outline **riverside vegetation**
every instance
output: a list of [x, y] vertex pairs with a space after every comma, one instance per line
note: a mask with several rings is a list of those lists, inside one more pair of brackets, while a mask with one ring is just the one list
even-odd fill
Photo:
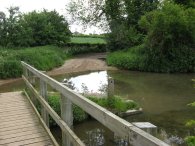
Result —
[[[118, 114], [122, 112], [126, 112], [127, 110], [134, 109], [138, 109], [139, 107], [137, 103], [133, 101], [130, 101], [126, 102], [125, 100], [118, 96], [116, 96], [108, 98], [100, 98], [93, 96], [87, 96], [85, 97], [92, 101], [103, 107], [104, 107], [109, 110], [116, 114], [118, 113]], [[90, 118], [90, 116], [84, 111], [79, 107], [75, 105], [73, 105], [73, 115], [74, 119], [73, 122], [76, 123], [84, 121]], [[51, 95], [48, 98], [48, 102], [53, 109], [60, 115], [60, 95], [59, 95], [56, 93]], [[51, 119], [51, 124], [54, 125], [53, 121]]]
[[132, 70], [146, 71], [153, 72], [195, 72], [195, 49], [194, 51], [195, 43], [195, 9], [189, 8], [187, 9], [179, 5], [172, 3], [164, 3], [161, 9], [150, 12], [143, 16], [139, 22], [139, 26], [147, 33], [143, 44], [138, 46], [132, 47], [128, 49], [117, 51], [112, 53], [108, 56], [107, 61], [109, 65], [113, 65], [122, 68]]

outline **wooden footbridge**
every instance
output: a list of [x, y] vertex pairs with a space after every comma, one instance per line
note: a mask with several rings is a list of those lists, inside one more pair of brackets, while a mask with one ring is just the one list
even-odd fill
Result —
[[[85, 145], [77, 136], [71, 129], [73, 125], [72, 103], [76, 104], [93, 117], [109, 129], [114, 132], [114, 134], [126, 140], [129, 144], [129, 146], [169, 146], [167, 144], [131, 124], [91, 101], [87, 99], [81, 95], [76, 93], [67, 87], [57, 81], [53, 79], [29, 65], [24, 62], [22, 62], [24, 73], [23, 78], [25, 82], [27, 87], [27, 91], [19, 92], [1, 93], [0, 96], [0, 146], [22, 146], [26, 145], [31, 146], [48, 146], [52, 145], [59, 146], [55, 139], [52, 135], [49, 129], [49, 116], [58, 124], [62, 131], [62, 146], [83, 146]], [[61, 115], [58, 115], [50, 106], [47, 101], [48, 92], [47, 90], [47, 86], [56, 90], [61, 94]], [[40, 82], [39, 88], [34, 86], [34, 83], [38, 81]], [[36, 105], [40, 105], [38, 109]]]

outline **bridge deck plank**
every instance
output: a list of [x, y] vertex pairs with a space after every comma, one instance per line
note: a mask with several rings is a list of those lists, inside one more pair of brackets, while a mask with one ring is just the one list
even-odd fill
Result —
[[36, 114], [27, 98], [23, 96], [21, 92], [10, 92], [8, 93], [1, 93], [0, 96], [0, 145], [13, 146], [25, 145], [34, 146], [39, 146], [48, 145], [46, 146], [54, 145], [49, 135], [44, 128], [39, 120], [39, 119]]

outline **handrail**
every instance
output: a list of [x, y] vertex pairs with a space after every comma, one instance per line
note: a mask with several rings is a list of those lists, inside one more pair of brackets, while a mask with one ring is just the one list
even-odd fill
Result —
[[[130, 123], [119, 117], [102, 107], [93, 102], [81, 95], [75, 92], [57, 81], [44, 74], [33, 67], [29, 65], [24, 62], [21, 62], [23, 67], [32, 73], [46, 83], [58, 91], [64, 96], [70, 100], [73, 103], [77, 105], [90, 115], [108, 128], [112, 131], [117, 135], [125, 139], [128, 139], [129, 143], [136, 146], [167, 146], [169, 145], [151, 135], [136, 127]], [[47, 109], [49, 108], [45, 105], [48, 103], [43, 100], [39, 100], [47, 110], [48, 112], [50, 111], [51, 113], [52, 109]], [[24, 79], [28, 86], [32, 89], [32, 85], [28, 84], [28, 80]], [[40, 96], [37, 92], [36, 94], [38, 94], [40, 98]]]
[[23, 76], [22, 77], [28, 87], [39, 101], [41, 104], [47, 111], [54, 120], [60, 127], [62, 131], [66, 133], [68, 137], [74, 145], [75, 146], [84, 146], [83, 142], [80, 140], [68, 126], [58, 115], [50, 106], [39, 94], [30, 83], [26, 78], [27, 77]]

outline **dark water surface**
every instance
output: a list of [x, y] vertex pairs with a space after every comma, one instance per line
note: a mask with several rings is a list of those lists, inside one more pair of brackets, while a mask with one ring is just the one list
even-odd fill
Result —
[[[90, 73], [85, 73], [82, 75], [75, 74], [73, 75], [67, 75], [55, 77], [57, 80], [61, 81], [65, 78], [69, 79], [74, 85], [76, 89], [74, 90], [81, 92], [85, 92], [81, 86], [85, 86], [89, 92], [100, 92], [101, 86], [107, 85], [107, 76], [113, 77], [115, 82], [115, 94], [127, 99], [135, 100], [144, 110], [143, 114], [129, 117], [125, 119], [133, 123], [133, 121], [140, 122], [150, 122], [158, 127], [158, 137], [166, 142], [170, 143], [174, 146], [184, 146], [183, 138], [188, 135], [195, 135], [194, 129], [185, 127], [185, 122], [191, 119], [195, 119], [195, 109], [186, 105], [189, 103], [195, 101], [195, 90], [193, 87], [193, 83], [190, 79], [195, 78], [195, 74], [167, 74], [145, 73], [140, 72], [120, 71], [104, 71], [100, 72]], [[74, 126], [74, 130], [77, 135], [83, 140], [90, 145], [96, 145], [93, 143], [99, 143], [99, 145], [111, 146], [114, 145], [113, 138], [113, 133], [100, 124], [96, 120], [91, 120]], [[24, 87], [23, 83], [21, 81], [17, 81], [17, 82], [0, 86], [0, 92], [4, 92], [16, 90], [20, 89]], [[59, 136], [58, 129], [54, 129], [54, 133]], [[92, 137], [99, 137], [99, 140], [91, 140]]]

